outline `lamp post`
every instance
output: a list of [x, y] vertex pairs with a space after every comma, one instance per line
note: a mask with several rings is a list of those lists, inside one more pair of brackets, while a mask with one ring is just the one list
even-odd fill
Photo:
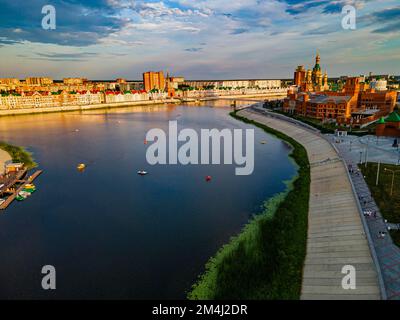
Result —
[[379, 178], [380, 168], [381, 163], [379, 160], [377, 170], [376, 182], [376, 186], [378, 186], [379, 182]]
[[388, 172], [391, 172], [392, 174], [392, 178], [391, 191], [390, 196], [393, 196], [394, 180], [395, 174], [399, 172], [400, 172], [400, 170], [393, 170], [385, 168], [384, 170]]

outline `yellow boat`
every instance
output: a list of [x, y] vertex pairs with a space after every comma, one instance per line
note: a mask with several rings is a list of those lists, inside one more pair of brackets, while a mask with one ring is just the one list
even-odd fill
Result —
[[84, 170], [86, 167], [86, 165], [84, 164], [79, 164], [77, 167], [78, 170]]

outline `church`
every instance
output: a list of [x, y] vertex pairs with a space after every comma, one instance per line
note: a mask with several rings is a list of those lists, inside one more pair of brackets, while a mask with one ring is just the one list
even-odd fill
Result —
[[314, 68], [312, 69], [305, 70], [304, 66], [298, 66], [295, 72], [294, 77], [294, 85], [300, 88], [300, 91], [305, 92], [321, 92], [329, 90], [328, 77], [327, 71], [323, 74], [320, 66], [321, 58], [319, 52], [317, 51]]

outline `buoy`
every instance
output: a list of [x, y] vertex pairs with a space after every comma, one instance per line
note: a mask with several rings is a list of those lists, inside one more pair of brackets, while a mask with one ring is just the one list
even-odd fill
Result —
[[78, 165], [77, 168], [77, 169], [81, 171], [85, 169], [86, 167], [86, 165], [82, 163]]
[[146, 146], [148, 143], [148, 142], [145, 138], [144, 143]]
[[213, 179], [212, 178], [211, 176], [206, 176], [206, 181], [209, 182]]

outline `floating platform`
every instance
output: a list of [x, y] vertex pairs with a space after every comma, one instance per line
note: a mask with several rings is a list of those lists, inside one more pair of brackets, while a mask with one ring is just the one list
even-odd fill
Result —
[[5, 210], [15, 199], [19, 192], [23, 190], [25, 187], [25, 185], [30, 183], [34, 181], [43, 171], [44, 170], [37, 170], [30, 176], [26, 179], [22, 180], [21, 177], [24, 174], [19, 175], [9, 187], [9, 188], [13, 186], [18, 183], [22, 183], [20, 187], [9, 195], [3, 204], [0, 205], [0, 210]]

